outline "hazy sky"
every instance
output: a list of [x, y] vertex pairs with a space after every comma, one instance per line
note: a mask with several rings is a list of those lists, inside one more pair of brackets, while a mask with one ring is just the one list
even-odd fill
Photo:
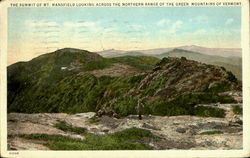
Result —
[[195, 45], [218, 48], [240, 48], [241, 7], [149, 7], [126, 7], [122, 8], [111, 7], [89, 8], [85, 7], [63, 8], [8, 8], [8, 64], [23, 60], [29, 60], [34, 57], [44, 53], [53, 51], [61, 48], [70, 47], [84, 49], [91, 51], [97, 51], [110, 49], [131, 50], [172, 47], [186, 45]]

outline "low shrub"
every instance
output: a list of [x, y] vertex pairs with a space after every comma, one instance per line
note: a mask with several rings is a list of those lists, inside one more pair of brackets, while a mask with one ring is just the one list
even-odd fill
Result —
[[[138, 101], [138, 98], [130, 96], [126, 96], [128, 97], [122, 97], [118, 98], [118, 100], [114, 103], [113, 107], [114, 111], [118, 114], [119, 117], [123, 117], [126, 116], [133, 114], [137, 114], [137, 110], [136, 109]], [[147, 100], [143, 99], [141, 102], [143, 105], [143, 114], [151, 114], [152, 112], [152, 106]]]
[[206, 131], [199, 134], [202, 135], [206, 135], [219, 134], [223, 134], [223, 132], [219, 131]]
[[225, 110], [219, 108], [207, 107], [201, 106], [197, 106], [199, 107], [195, 107], [193, 113], [195, 115], [201, 117], [217, 117], [221, 118], [225, 117]]
[[237, 82], [237, 78], [235, 76], [231, 71], [227, 71], [227, 76], [228, 74], [227, 79], [232, 82]]
[[20, 135], [20, 137], [27, 139], [31, 139], [47, 141], [47, 142], [43, 144], [53, 150], [150, 150], [153, 148], [144, 144], [137, 142], [145, 138], [157, 139], [157, 138], [153, 136], [151, 132], [143, 129], [136, 128], [132, 128], [130, 129], [126, 129], [126, 130], [103, 136], [99, 136], [91, 134], [84, 134], [86, 140], [83, 141], [65, 136], [55, 135], [38, 134], [24, 135]]
[[53, 126], [55, 127], [66, 132], [72, 132], [78, 134], [82, 134], [87, 130], [85, 128], [77, 127], [73, 127], [73, 126], [66, 123], [65, 121], [62, 121], [58, 123]]
[[166, 77], [165, 79], [164, 77], [160, 79], [147, 86], [147, 87], [142, 93], [143, 96], [150, 95], [148, 96], [152, 96], [158, 88], [163, 87], [163, 86], [166, 82]]
[[243, 110], [242, 107], [238, 106], [234, 106], [233, 109], [234, 114], [241, 115], [242, 115]]
[[137, 99], [132, 97], [123, 97], [119, 98], [116, 102], [113, 107], [114, 111], [120, 116], [126, 116], [130, 114], [136, 114], [136, 111]]
[[206, 92], [212, 93], [216, 93], [223, 92], [227, 91], [231, 89], [231, 84], [227, 82], [222, 82], [220, 83], [214, 87], [211, 88], [206, 90]]
[[180, 95], [171, 100], [160, 100], [152, 104], [152, 114], [157, 115], [165, 116], [165, 115], [169, 116], [184, 115], [193, 115], [205, 117], [224, 117], [224, 110], [222, 109], [206, 107], [195, 107], [195, 105], [199, 104], [218, 103], [216, 102], [225, 103], [230, 103], [235, 100], [230, 97], [224, 96], [220, 96], [216, 94], [212, 93], [205, 93], [193, 94], [189, 93], [191, 94], [186, 94]]

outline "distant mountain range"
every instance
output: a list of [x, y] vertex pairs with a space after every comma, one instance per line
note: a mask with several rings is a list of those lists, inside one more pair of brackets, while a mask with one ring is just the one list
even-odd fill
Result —
[[208, 64], [216, 65], [224, 67], [228, 70], [232, 71], [240, 81], [242, 78], [242, 66], [241, 49], [235, 48], [208, 48], [196, 46], [192, 45], [193, 46], [185, 46], [173, 48], [164, 48], [145, 50], [130, 51], [114, 50], [114, 49], [98, 52], [96, 52], [102, 56], [109, 58], [115, 57], [130, 56], [151, 56], [156, 57], [161, 59], [164, 57], [185, 57], [188, 59], [197, 61]]
[[196, 52], [207, 55], [212, 55], [226, 57], [240, 57], [242, 56], [241, 51], [243, 51], [239, 48], [208, 48], [199, 46], [192, 45], [188, 46], [173, 47], [165, 48], [160, 48], [144, 50], [139, 50], [127, 51], [111, 49], [98, 52], [96, 52], [104, 57], [114, 57], [128, 55], [133, 55], [137, 54], [142, 55], [158, 55], [166, 53], [171, 51], [175, 49], [179, 49]]

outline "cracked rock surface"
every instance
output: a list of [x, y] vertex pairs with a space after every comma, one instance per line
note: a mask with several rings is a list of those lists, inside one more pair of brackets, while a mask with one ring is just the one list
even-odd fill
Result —
[[[225, 118], [199, 117], [186, 115], [184, 116], [150, 116], [152, 115], [144, 116], [142, 120], [139, 120], [136, 115], [130, 115], [126, 117], [118, 119], [113, 117], [106, 116], [96, 117], [96, 113], [92, 112], [73, 114], [73, 115], [62, 113], [44, 113], [34, 114], [12, 113], [8, 113], [8, 123], [7, 125], [9, 138], [8, 139], [8, 148], [11, 150], [49, 150], [47, 147], [43, 146], [41, 141], [24, 139], [16, 136], [22, 134], [37, 134], [60, 135], [67, 136], [76, 139], [85, 140], [84, 136], [64, 131], [54, 127], [56, 123], [63, 121], [72, 126], [85, 128], [87, 133], [91, 133], [97, 135], [105, 135], [134, 127], [149, 130], [154, 135], [161, 139], [156, 140], [152, 139], [146, 139], [141, 142], [152, 147], [156, 150], [177, 149], [207, 150], [230, 149], [242, 149], [243, 144], [242, 131], [242, 124], [237, 120], [242, 119], [242, 116], [233, 114], [229, 107]], [[93, 118], [97, 121], [92, 122]], [[222, 106], [222, 107], [229, 106], [229, 105]]]

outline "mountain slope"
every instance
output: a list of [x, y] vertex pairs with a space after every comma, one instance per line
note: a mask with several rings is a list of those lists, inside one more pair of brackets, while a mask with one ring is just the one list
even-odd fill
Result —
[[[97, 54], [82, 50], [64, 49], [38, 57], [27, 63], [18, 63], [8, 67], [8, 112], [25, 112], [29, 113], [52, 112], [80, 113], [90, 111], [98, 111], [98, 115], [109, 114], [107, 115], [124, 116], [131, 114], [135, 114], [135, 107], [139, 98], [142, 98], [145, 105], [145, 113], [149, 114], [164, 115], [181, 115], [185, 114], [196, 115], [204, 115], [204, 110], [195, 107], [196, 104], [205, 103], [217, 103], [215, 102], [228, 103], [235, 102], [233, 98], [226, 96], [220, 96], [218, 93], [231, 90], [241, 90], [233, 74], [220, 67], [203, 64], [183, 58], [164, 58], [160, 61], [155, 57], [141, 56], [135, 57], [129, 56], [113, 58], [104, 58]], [[111, 73], [95, 73], [98, 72], [122, 68], [115, 65], [129, 65], [134, 72], [127, 75], [118, 74], [114, 76], [108, 75]], [[205, 109], [210, 111], [209, 116], [223, 117], [223, 112], [212, 109]]]
[[73, 49], [64, 49], [40, 56], [28, 62], [17, 63], [12, 65], [8, 67], [7, 71], [8, 83], [8, 103], [10, 104], [15, 103], [15, 99], [19, 100], [19, 99], [23, 100], [20, 103], [31, 102], [34, 100], [31, 96], [38, 94], [42, 91], [59, 81], [63, 78], [86, 69], [91, 69], [91, 62], [97, 62], [103, 60], [103, 59], [100, 55], [81, 50]]
[[8, 86], [8, 109], [11, 111], [24, 111], [28, 110], [24, 106], [35, 105], [37, 101], [42, 97], [51, 86], [59, 82], [64, 78], [84, 72], [98, 70], [110, 67], [116, 63], [120, 63], [124, 65], [128, 65], [132, 66], [135, 70], [142, 71], [152, 69], [154, 64], [160, 60], [153, 57], [123, 57], [107, 59], [95, 53], [90, 52], [83, 50], [69, 48], [65, 48], [60, 50], [37, 57], [28, 62], [23, 62], [17, 63], [12, 65], [7, 68]]

